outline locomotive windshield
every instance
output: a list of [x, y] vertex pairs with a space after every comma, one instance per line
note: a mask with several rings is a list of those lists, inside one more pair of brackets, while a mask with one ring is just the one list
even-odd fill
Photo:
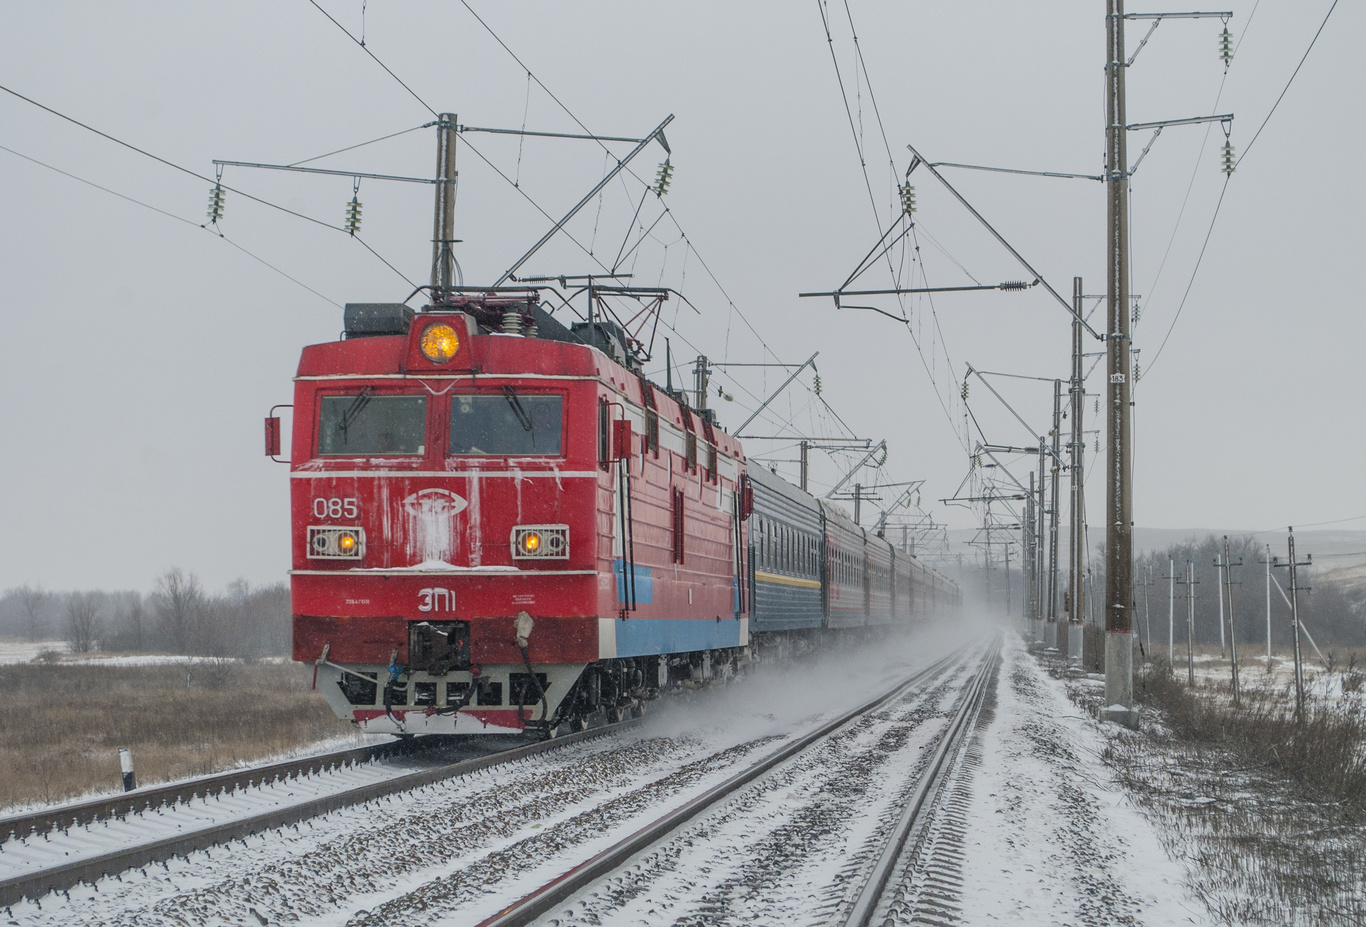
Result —
[[426, 396], [378, 396], [365, 389], [360, 394], [322, 397], [319, 430], [318, 455], [353, 456], [378, 455], [422, 455], [425, 451]]
[[562, 446], [562, 397], [558, 395], [524, 395], [507, 386], [501, 394], [459, 394], [452, 396], [449, 451], [453, 455], [512, 456], [560, 456]]

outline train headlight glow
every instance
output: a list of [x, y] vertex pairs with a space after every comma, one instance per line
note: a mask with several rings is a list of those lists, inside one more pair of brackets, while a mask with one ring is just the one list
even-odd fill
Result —
[[340, 528], [329, 526], [310, 526], [308, 530], [307, 543], [307, 558], [312, 559], [335, 560], [358, 560], [364, 558], [364, 529], [357, 527]]
[[514, 560], [546, 559], [553, 560], [567, 560], [569, 556], [569, 529], [567, 525], [527, 525], [513, 527], [511, 539], [511, 552]]
[[420, 338], [420, 347], [424, 355], [434, 363], [443, 363], [450, 360], [458, 350], [460, 343], [459, 335], [452, 325], [442, 322], [438, 322], [427, 325]]

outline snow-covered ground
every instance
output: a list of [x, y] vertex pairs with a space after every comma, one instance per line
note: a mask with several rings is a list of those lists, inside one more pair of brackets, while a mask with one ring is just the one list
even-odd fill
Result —
[[1060, 681], [1050, 678], [1025, 650], [1018, 636], [1011, 634], [1003, 653], [994, 719], [981, 736], [982, 762], [975, 775], [964, 844], [962, 922], [966, 924], [1061, 925], [1168, 925], [1209, 923], [1202, 904], [1187, 893], [1183, 866], [1170, 860], [1147, 819], [1128, 800], [1100, 758], [1108, 737], [1098, 720], [1085, 715], [1068, 698]]
[[[11, 911], [14, 923], [48, 925], [75, 923], [171, 924], [268, 923], [329, 924], [472, 923], [660, 813], [714, 784], [820, 717], [854, 704], [857, 687], [845, 686], [851, 666], [769, 672], [654, 715], [642, 729], [431, 786], [400, 799], [339, 811], [307, 824], [80, 889]], [[1035, 925], [1200, 925], [1226, 922], [1207, 913], [1196, 836], [1178, 832], [1117, 781], [1112, 745], [1147, 738], [1099, 722], [1070, 700], [1067, 687], [1089, 682], [1055, 679], [1014, 634], [1007, 634], [991, 709], [973, 736], [971, 762], [946, 799], [957, 873], [936, 883], [954, 887], [938, 899], [943, 923]], [[791, 768], [776, 791], [758, 790], [709, 822], [700, 820], [671, 851], [640, 859], [629, 878], [617, 880], [557, 924], [819, 924], [826, 920], [828, 887], [843, 878], [855, 840], [835, 829], [807, 844], [828, 822], [865, 818], [869, 834], [887, 795], [850, 793], [851, 768], [880, 732], [865, 727], [822, 764], [809, 756]], [[883, 713], [887, 736], [900, 725], [902, 739], [889, 758], [912, 769], [916, 744], [929, 744], [916, 726], [941, 710], [907, 704], [906, 711]], [[948, 640], [858, 667], [869, 685], [900, 668], [947, 651]], [[772, 906], [764, 898], [767, 877], [780, 889]], [[1219, 672], [1218, 660], [1207, 660], [1205, 672]]]
[[[0, 665], [37, 662], [48, 660], [65, 665], [129, 666], [186, 665], [221, 662], [220, 658], [171, 654], [145, 653], [107, 653], [96, 651], [80, 654], [72, 652], [68, 643], [62, 640], [24, 641], [12, 639], [0, 639]], [[290, 662], [288, 657], [265, 657], [258, 661], [266, 663], [285, 663]]]

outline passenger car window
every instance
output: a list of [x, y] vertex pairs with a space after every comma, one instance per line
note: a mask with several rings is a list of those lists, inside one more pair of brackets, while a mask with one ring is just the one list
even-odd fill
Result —
[[358, 394], [321, 397], [317, 454], [331, 456], [405, 455], [422, 455], [425, 450], [426, 396], [375, 395], [367, 390]]
[[455, 455], [506, 456], [559, 456], [562, 451], [562, 395], [520, 394], [509, 387], [501, 394], [456, 394], [451, 401], [449, 453]]

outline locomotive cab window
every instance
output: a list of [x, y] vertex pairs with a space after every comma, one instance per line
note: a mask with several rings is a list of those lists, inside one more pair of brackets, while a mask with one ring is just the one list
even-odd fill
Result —
[[522, 394], [508, 386], [501, 394], [456, 394], [451, 399], [449, 451], [450, 455], [491, 456], [560, 456], [562, 452], [562, 395]]
[[426, 398], [422, 396], [376, 395], [367, 389], [356, 395], [321, 396], [318, 439], [318, 455], [328, 456], [421, 455], [425, 452]]

